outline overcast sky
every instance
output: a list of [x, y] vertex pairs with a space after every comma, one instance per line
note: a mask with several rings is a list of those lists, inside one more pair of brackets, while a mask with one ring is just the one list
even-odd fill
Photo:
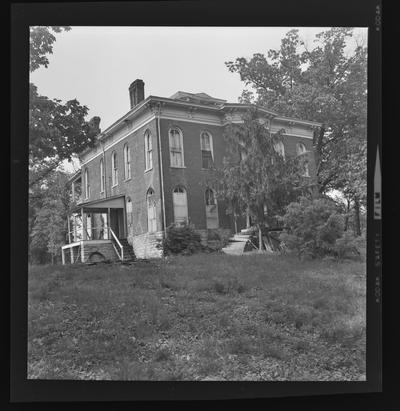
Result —
[[[244, 87], [238, 74], [229, 72], [224, 63], [239, 57], [250, 57], [255, 53], [266, 53], [267, 50], [279, 48], [281, 40], [292, 27], [256, 27], [252, 28], [226, 27], [81, 27], [73, 26], [71, 31], [57, 34], [52, 54], [49, 58], [50, 63], [47, 69], [43, 67], [31, 74], [31, 81], [37, 85], [40, 94], [65, 101], [76, 98], [79, 102], [89, 107], [89, 117], [101, 116], [101, 130], [105, 129], [129, 110], [128, 86], [136, 79], [141, 78], [145, 84], [145, 97], [151, 95], [169, 97], [177, 91], [204, 92], [214, 97], [236, 102]], [[300, 28], [300, 35], [311, 47], [315, 34], [325, 29], [320, 27]], [[357, 28], [356, 33], [367, 41], [367, 29]]]

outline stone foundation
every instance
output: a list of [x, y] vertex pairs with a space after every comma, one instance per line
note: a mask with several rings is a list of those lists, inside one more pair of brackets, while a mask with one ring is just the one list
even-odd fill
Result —
[[84, 241], [81, 250], [81, 252], [83, 247], [83, 259], [80, 260], [83, 262], [97, 262], [102, 260], [111, 261], [119, 261], [118, 255], [117, 255], [113, 246], [110, 240], [92, 240], [90, 241]]
[[159, 231], [152, 233], [146, 233], [135, 236], [128, 237], [128, 242], [132, 245], [136, 258], [162, 258], [162, 249], [156, 247], [162, 243], [163, 231]]

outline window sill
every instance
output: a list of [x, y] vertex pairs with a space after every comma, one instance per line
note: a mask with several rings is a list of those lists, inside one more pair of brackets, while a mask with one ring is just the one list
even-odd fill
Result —
[[180, 169], [184, 169], [187, 167], [185, 166], [170, 166], [170, 168]]
[[125, 181], [123, 182], [127, 182], [131, 180], [131, 177], [128, 178], [123, 180]]
[[144, 170], [144, 173], [146, 173], [153, 170], [153, 168], [151, 168]]
[[118, 186], [118, 183], [113, 185], [112, 184], [111, 188], [114, 188]]
[[203, 168], [202, 166], [201, 171], [210, 171], [215, 169], [213, 168]]

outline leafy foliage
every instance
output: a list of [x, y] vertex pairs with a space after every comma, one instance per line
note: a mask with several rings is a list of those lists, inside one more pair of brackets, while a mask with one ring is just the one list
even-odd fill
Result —
[[353, 238], [348, 232], [344, 233], [344, 216], [338, 213], [338, 209], [332, 200], [321, 198], [311, 200], [304, 197], [301, 197], [299, 202], [292, 203], [287, 207], [287, 211], [283, 218], [285, 229], [280, 238], [289, 250], [295, 250], [299, 256], [307, 256], [312, 258], [330, 255], [337, 256], [341, 258], [349, 254], [360, 254]]
[[70, 194], [66, 185], [67, 180], [69, 175], [61, 171], [52, 172], [39, 186], [34, 186], [30, 191], [29, 214], [29, 257], [31, 262], [36, 263], [56, 262], [60, 258], [61, 252], [61, 246], [66, 242], [67, 228], [66, 220], [70, 202]]
[[248, 209], [253, 220], [260, 225], [273, 222], [277, 215], [283, 215], [286, 205], [297, 199], [299, 195], [312, 187], [312, 180], [302, 177], [300, 158], [286, 156], [284, 159], [276, 150], [276, 146], [282, 139], [281, 133], [272, 134], [259, 120], [257, 109], [251, 108], [243, 117], [243, 124], [228, 124], [224, 136], [227, 143], [227, 155], [224, 159], [223, 167], [217, 171], [212, 184], [216, 189], [218, 196], [229, 202], [231, 212], [241, 215]]
[[200, 240], [200, 235], [189, 225], [184, 225], [180, 226], [172, 224], [174, 225], [167, 227], [167, 234], [163, 242], [163, 247], [165, 255], [174, 254], [183, 254], [185, 255], [194, 253], [202, 250], [202, 246]]
[[314, 133], [314, 148], [319, 191], [325, 193], [332, 189], [343, 190], [346, 198], [350, 198], [357, 209], [357, 202], [363, 202], [366, 196], [366, 138], [367, 116], [367, 49], [362, 43], [358, 42], [353, 52], [348, 55], [346, 47], [349, 41], [354, 38], [352, 28], [333, 28], [317, 34], [312, 49], [300, 38], [297, 29], [289, 31], [283, 39], [279, 50], [269, 50], [266, 55], [256, 53], [250, 60], [242, 57], [226, 63], [229, 70], [240, 75], [241, 80], [255, 91], [244, 90], [241, 101], [257, 103], [286, 116], [303, 119], [313, 120], [322, 123], [322, 128]]

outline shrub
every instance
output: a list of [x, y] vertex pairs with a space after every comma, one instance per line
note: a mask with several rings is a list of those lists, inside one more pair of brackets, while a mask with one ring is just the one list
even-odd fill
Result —
[[348, 232], [344, 232], [344, 216], [338, 213], [336, 206], [333, 202], [327, 199], [316, 199], [312, 200], [302, 197], [299, 202], [291, 203], [287, 208], [285, 216], [283, 217], [285, 228], [279, 237], [284, 244], [285, 248], [297, 252], [298, 256], [315, 258], [317, 257], [332, 256], [343, 258], [349, 254], [357, 253], [357, 241]]
[[202, 246], [200, 240], [200, 235], [194, 230], [192, 226], [188, 225], [179, 226], [175, 225], [172, 225], [167, 228], [167, 235], [163, 242], [163, 247], [165, 255], [176, 254], [182, 254], [186, 255], [195, 253], [202, 250]]

